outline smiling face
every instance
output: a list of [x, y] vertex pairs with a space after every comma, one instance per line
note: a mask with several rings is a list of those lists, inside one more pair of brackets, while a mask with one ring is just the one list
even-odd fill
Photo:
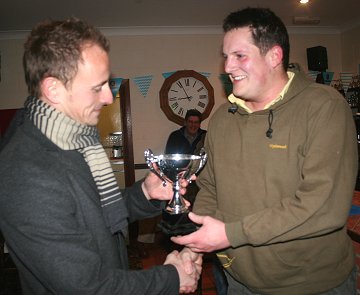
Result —
[[107, 53], [97, 45], [87, 45], [82, 52], [82, 60], [79, 61], [78, 66], [78, 70], [72, 82], [68, 85], [60, 90], [60, 98], [58, 104], [55, 105], [56, 108], [64, 113], [68, 116], [80, 123], [86, 125], [94, 126], [98, 123], [100, 112], [103, 106], [113, 103], [113, 96], [108, 82], [110, 74], [109, 58]]
[[223, 52], [225, 59], [225, 70], [228, 74], [233, 84], [233, 94], [238, 97], [244, 99], [249, 106], [254, 110], [260, 109], [265, 105], [275, 99], [280, 92], [282, 88], [286, 83], [286, 77], [284, 80], [284, 72], [281, 67], [282, 51], [279, 46], [275, 46], [262, 55], [260, 49], [254, 45], [250, 29], [249, 27], [244, 27], [231, 30], [225, 33], [223, 45]]
[[197, 116], [189, 116], [185, 121], [185, 126], [186, 130], [189, 135], [194, 136], [196, 135], [200, 127], [201, 123], [201, 119]]

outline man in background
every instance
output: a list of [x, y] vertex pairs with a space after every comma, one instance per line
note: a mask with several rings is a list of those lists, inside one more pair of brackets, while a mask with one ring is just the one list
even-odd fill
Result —
[[201, 113], [195, 109], [191, 109], [186, 112], [184, 123], [184, 126], [179, 129], [174, 131], [170, 134], [166, 144], [165, 154], [177, 154], [175, 153], [184, 154], [197, 154], [203, 146], [206, 133], [206, 130], [200, 129], [202, 118]]
[[23, 294], [173, 294], [194, 292], [201, 269], [201, 257], [185, 251], [169, 253], [163, 265], [140, 271], [128, 271], [126, 240], [128, 223], [138, 219], [161, 214], [160, 200], [169, 200], [172, 195], [171, 186], [163, 187], [160, 179], [151, 173], [143, 180], [121, 192], [118, 186], [106, 154], [100, 143], [96, 126], [102, 106], [113, 103], [113, 96], [108, 83], [110, 72], [108, 40], [95, 28], [78, 19], [73, 18], [63, 21], [46, 21], [38, 24], [32, 31], [25, 44], [23, 62], [29, 95], [24, 108], [15, 118], [0, 148], [0, 228], [5, 239], [11, 256], [18, 270]]
[[287, 30], [282, 21], [270, 9], [256, 8], [248, 8], [228, 14], [224, 22], [223, 52], [225, 69], [233, 84], [233, 94], [229, 96], [229, 102], [220, 107], [210, 120], [205, 145], [209, 158], [197, 181], [200, 188], [193, 210], [189, 217], [195, 222], [202, 225], [198, 231], [186, 236], [171, 238], [175, 242], [189, 247], [196, 252], [217, 252], [225, 270], [229, 285], [228, 294], [272, 294], [276, 295], [301, 294], [332, 294], [351, 295], [356, 294], [356, 274], [353, 245], [347, 233], [346, 224], [353, 196], [357, 171], [357, 149], [356, 134], [351, 109], [339, 92], [332, 87], [312, 82], [302, 72], [288, 72], [290, 46]]

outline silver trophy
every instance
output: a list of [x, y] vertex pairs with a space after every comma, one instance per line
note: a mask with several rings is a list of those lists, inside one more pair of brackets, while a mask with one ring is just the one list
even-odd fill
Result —
[[208, 156], [203, 148], [198, 155], [182, 154], [167, 154], [154, 156], [151, 150], [147, 149], [144, 154], [146, 162], [150, 170], [162, 179], [164, 187], [168, 182], [172, 184], [174, 193], [171, 201], [163, 212], [163, 218], [159, 225], [165, 233], [171, 235], [186, 234], [195, 231], [198, 227], [188, 217], [189, 210], [184, 201], [183, 197], [180, 193], [180, 181], [183, 179], [190, 181], [191, 176], [199, 172], [205, 164]]

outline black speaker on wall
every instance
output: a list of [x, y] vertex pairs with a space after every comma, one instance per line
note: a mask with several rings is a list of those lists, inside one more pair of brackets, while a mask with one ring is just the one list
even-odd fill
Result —
[[327, 51], [325, 47], [321, 46], [317, 46], [315, 47], [307, 48], [307, 52], [308, 70], [315, 71], [319, 71], [321, 72], [326, 71], [327, 67], [328, 69]]

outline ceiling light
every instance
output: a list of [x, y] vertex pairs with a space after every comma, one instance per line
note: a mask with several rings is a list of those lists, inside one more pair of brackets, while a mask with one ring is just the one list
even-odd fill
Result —
[[299, 1], [301, 4], [305, 4], [309, 2], [309, 0], [301, 0]]

